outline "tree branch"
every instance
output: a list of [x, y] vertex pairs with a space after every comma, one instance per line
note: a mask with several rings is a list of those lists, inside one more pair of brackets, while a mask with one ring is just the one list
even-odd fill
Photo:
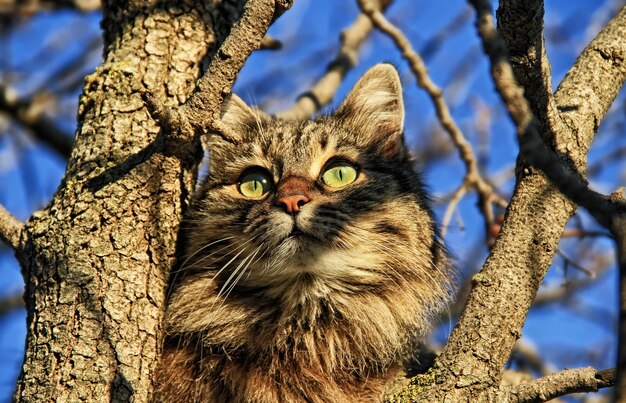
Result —
[[615, 237], [618, 253], [618, 261], [620, 277], [619, 278], [619, 298], [620, 308], [618, 337], [617, 378], [615, 390], [615, 402], [622, 402], [626, 400], [626, 214], [622, 214], [615, 218], [611, 230]]
[[22, 235], [23, 225], [0, 204], [0, 239], [15, 250], [19, 248], [20, 244], [20, 240]]
[[[511, 67], [508, 62], [506, 46], [493, 27], [489, 1], [481, 0], [471, 1], [478, 13], [478, 30], [483, 42], [485, 50], [491, 61], [491, 69], [496, 87], [506, 105], [510, 115], [516, 126], [520, 145], [520, 153], [525, 161], [542, 170], [556, 187], [572, 201], [586, 208], [596, 220], [610, 230], [615, 237], [620, 268], [620, 305], [621, 309], [617, 371], [618, 370], [616, 393], [617, 399], [626, 398], [626, 349], [623, 345], [626, 341], [626, 206], [622, 190], [608, 198], [590, 189], [582, 175], [566, 166], [564, 162], [544, 144], [539, 134], [537, 120], [531, 110], [522, 90], [513, 77]], [[626, 49], [623, 39], [626, 34], [626, 5], [597, 37], [603, 37], [615, 35], [609, 46], [618, 53], [604, 54], [603, 58], [610, 60], [610, 64], [618, 66], [615, 73], [618, 77], [614, 83], [620, 89], [626, 79], [626, 67], [624, 60]], [[602, 96], [602, 117], [617, 93], [615, 89], [612, 96]], [[582, 105], [575, 105], [574, 109], [579, 109]]]
[[436, 111], [439, 121], [444, 129], [449, 135], [466, 167], [466, 173], [462, 182], [455, 193], [456, 198], [450, 204], [442, 225], [444, 234], [454, 207], [468, 188], [474, 188], [478, 193], [480, 200], [480, 207], [485, 219], [485, 230], [487, 235], [494, 218], [492, 203], [504, 207], [508, 204], [481, 175], [478, 168], [478, 164], [471, 145], [467, 140], [454, 120], [443, 96], [443, 90], [434, 83], [429, 76], [426, 67], [422, 58], [413, 48], [410, 42], [403, 32], [388, 21], [380, 10], [369, 0], [357, 0], [361, 11], [369, 17], [376, 28], [390, 37], [401, 52], [403, 57], [408, 63], [417, 80], [418, 86], [425, 90], [428, 94]]
[[[490, 5], [487, 1], [472, 1], [479, 14], [477, 26], [485, 48], [492, 64], [491, 71], [497, 88], [517, 128], [520, 146], [520, 152], [526, 162], [541, 169], [562, 192], [577, 204], [587, 208], [598, 221], [605, 226], [610, 226], [611, 216], [626, 210], [626, 206], [619, 206], [608, 198], [588, 188], [586, 180], [577, 172], [569, 169], [564, 165], [562, 160], [545, 145], [539, 133], [539, 124], [530, 108], [529, 103], [524, 96], [524, 91], [516, 82], [508, 59], [506, 46], [493, 27]], [[626, 22], [626, 6], [622, 11], [623, 17]], [[626, 76], [626, 69], [624, 67], [622, 83]]]
[[49, 94], [43, 94], [32, 99], [28, 100], [19, 100], [9, 87], [0, 86], [0, 110], [4, 111], [9, 114], [21, 124], [29, 129], [36, 138], [50, 146], [51, 148], [65, 159], [68, 158], [71, 152], [73, 140], [70, 135], [59, 130], [44, 117], [42, 113], [48, 107], [46, 106], [56, 102], [53, 95]]
[[[305, 119], [310, 116], [326, 104], [330, 102], [346, 75], [358, 62], [358, 52], [361, 45], [371, 32], [373, 27], [370, 18], [364, 14], [360, 13], [353, 24], [349, 27], [342, 31], [340, 38], [341, 45], [335, 59], [329, 63], [326, 73], [321, 77], [309, 91], [300, 95], [294, 106], [278, 113], [276, 116], [287, 119]], [[384, 10], [391, 2], [391, 0], [381, 0], [380, 5]]]
[[597, 131], [600, 123], [622, 87], [626, 78], [626, 28], [626, 6], [623, 6], [620, 10], [585, 48], [559, 85], [554, 95], [558, 110], [564, 122], [571, 131], [567, 138], [567, 142], [575, 142], [583, 147], [582, 150], [585, 155], [589, 149], [590, 141]]
[[269, 26], [277, 16], [287, 10], [292, 4], [292, 0], [251, 0], [246, 3], [242, 17], [233, 27], [229, 35], [219, 49], [205, 74], [198, 82], [197, 89], [180, 111], [185, 118], [199, 133], [215, 132], [232, 142], [238, 141], [220, 125], [220, 108], [223, 101], [230, 93], [233, 83], [251, 52], [259, 48]]
[[20, 308], [24, 308], [24, 301], [22, 292], [18, 292], [4, 296], [0, 300], [0, 317]]
[[584, 368], [569, 369], [545, 376], [539, 379], [526, 383], [504, 389], [504, 394], [508, 402], [515, 402], [519, 403], [543, 401], [547, 401], [557, 397], [572, 393], [589, 392], [597, 392], [599, 389], [613, 386], [615, 382], [616, 373], [615, 369], [610, 369], [599, 371], [591, 367]]
[[48, 11], [54, 9], [65, 9], [63, 8], [75, 9], [79, 11], [86, 12], [97, 10], [101, 7], [101, 0], [57, 0], [53, 1], [41, 0], [31, 0], [27, 1], [17, 0], [4, 0], [0, 2], [0, 15], [17, 13], [18, 14], [27, 16], [39, 12]]
[[180, 223], [194, 187], [196, 175], [194, 162], [166, 152], [155, 152], [154, 144], [160, 130], [147, 116], [140, 94], [147, 89], [174, 109], [190, 96], [203, 64], [230, 31], [232, 21], [239, 18], [242, 0], [180, 2], [170, 0], [153, 3], [140, 0], [124, 1], [112, 0], [104, 3], [102, 26], [107, 43], [101, 66], [86, 79], [79, 105], [75, 150], [68, 162], [64, 179], [47, 208], [29, 218], [24, 231], [29, 235], [18, 257], [26, 276], [25, 299], [27, 310], [28, 332], [22, 372], [14, 396], [15, 401], [151, 401], [155, 372], [163, 340], [162, 317], [165, 306], [167, 271], [174, 264]]
[[540, 133], [545, 134], [544, 139], [549, 145], [554, 141], [554, 137], [548, 134], [555, 132], [563, 132], [567, 130], [558, 111], [555, 99], [552, 92], [552, 80], [551, 67], [546, 52], [543, 34], [544, 0], [501, 0], [497, 13], [498, 31], [501, 35], [508, 51], [508, 59], [512, 67], [516, 80], [524, 89], [524, 94], [540, 124]]
[[[420, 401], [440, 401], [445, 398], [454, 401], [463, 401], [471, 398], [476, 401], [493, 401], [502, 375], [502, 370], [514, 343], [520, 334], [526, 315], [555, 252], [565, 224], [575, 211], [575, 205], [553, 188], [543, 174], [528, 167], [518, 160], [518, 179], [513, 197], [508, 207], [505, 222], [482, 271], [473, 278], [473, 287], [462, 315], [442, 353], [429, 374], [439, 382], [424, 389], [420, 395]], [[603, 94], [602, 106], [586, 114], [595, 124], [581, 124], [576, 138], [572, 138], [569, 130], [553, 130], [553, 139], [565, 157], [579, 170], [583, 170], [586, 163], [586, 155], [600, 120], [618, 91], [613, 89]], [[510, 66], [507, 62], [506, 49], [500, 39], [498, 53], [484, 44], [492, 60], [493, 75], [504, 74], [503, 83], [509, 86], [508, 96], [523, 100], [523, 90], [516, 85]], [[525, 141], [520, 145], [525, 159], [528, 145], [526, 131], [537, 131], [537, 125], [525, 101], [518, 103], [507, 103], [511, 116], [519, 127], [518, 134]], [[472, 1], [478, 12], [478, 31], [487, 43], [496, 36], [489, 1]], [[612, 46], [619, 48], [625, 46], [622, 35], [616, 35], [615, 23], [611, 22], [587, 48], [612, 36], [619, 43]], [[588, 90], [581, 83], [564, 98], [555, 97], [558, 105], [567, 98], [578, 109], [578, 99], [585, 98]], [[614, 57], [603, 66], [619, 77], [609, 79], [616, 86], [622, 82], [623, 66], [615, 62], [620, 58]], [[525, 7], [519, 13], [532, 13], [538, 10]], [[584, 51], [580, 58], [588, 57]], [[518, 16], [521, 21], [527, 18]], [[588, 101], [581, 101], [584, 106]]]

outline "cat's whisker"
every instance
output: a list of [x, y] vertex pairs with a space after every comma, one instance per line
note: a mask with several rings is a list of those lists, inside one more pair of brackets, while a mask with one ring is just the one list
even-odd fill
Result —
[[256, 237], [254, 237], [242, 243], [235, 249], [225, 256], [223, 256], [227, 258], [230, 254], [235, 252], [239, 250], [239, 252], [234, 256], [216, 272], [213, 276], [210, 282], [214, 282], [220, 274], [234, 262], [246, 249], [248, 244], [252, 242], [253, 242]]
[[[253, 241], [257, 237], [254, 237], [245, 241], [240, 241], [234, 244], [228, 245], [234, 248], [224, 255], [217, 258], [212, 261], [216, 261], [220, 259], [228, 258], [233, 253], [240, 251], [224, 265], [212, 276], [211, 281], [204, 283], [204, 294], [211, 295], [211, 290], [217, 277], [242, 253], [244, 252], [247, 246], [246, 245]], [[207, 269], [206, 265], [202, 266]], [[205, 258], [201, 259], [204, 260]]]
[[[233, 273], [234, 275], [237, 271], [241, 271], [240, 272], [231, 284], [226, 291], [224, 295], [224, 300], [226, 300], [232, 291], [250, 266], [251, 263], [261, 248], [259, 245], [252, 253], [252, 254], [245, 258]], [[226, 282], [223, 288], [226, 287]], [[242, 270], [239, 268], [243, 266]], [[219, 297], [219, 292], [218, 295]]]
[[[178, 269], [170, 271], [170, 282], [176, 282], [180, 274], [184, 272], [188, 269], [192, 267], [197, 267], [204, 261], [210, 257], [236, 244], [230, 244], [202, 258], [190, 265], [185, 265], [193, 256], [188, 257], [183, 264], [182, 263]], [[209, 246], [217, 244], [217, 243], [226, 241], [236, 237], [232, 236], [230, 237], [222, 238], [210, 243], [202, 248], [201, 249], [205, 249]], [[166, 297], [169, 300], [172, 290], [168, 289]], [[204, 268], [208, 268], [205, 264]], [[197, 255], [199, 251], [194, 255]]]
[[187, 257], [180, 265], [181, 269], [177, 270], [178, 271], [179, 271], [186, 267], [186, 264], [193, 258], [203, 251], [212, 246], [218, 243], [219, 243], [235, 238], [235, 236], [231, 236], [227, 237], [224, 237], [209, 243], [200, 248], [196, 251]]
[[[192, 265], [188, 267], [192, 267], [203, 268], [209, 270], [211, 269], [210, 265], [218, 261], [226, 258], [238, 250], [250, 241], [241, 240], [234, 243], [230, 244], [211, 253], [205, 256], [204, 256]], [[221, 254], [219, 253], [226, 251], [225, 253]]]
[[[232, 281], [238, 276], [238, 272], [245, 266], [249, 259], [250, 259], [251, 255], [248, 255], [244, 258], [243, 258], [231, 273], [224, 283], [220, 289], [217, 294], [218, 299], [223, 296], [225, 300], [226, 298], [225, 293], [229, 292], [232, 288], [236, 282], [237, 281]], [[246, 249], [239, 253], [244, 252], [247, 248]], [[239, 255], [238, 254], [235, 258]], [[257, 249], [258, 251], [258, 246]]]
[[[255, 265], [264, 257], [268, 250], [266, 247], [261, 254], [256, 260], [251, 263], [251, 266], [255, 267], [253, 266]], [[248, 277], [250, 276], [251, 272], [250, 270], [248, 273]]]
[[[263, 246], [258, 246], [252, 253], [242, 260], [229, 277], [220, 289], [220, 290], [214, 299], [213, 303], [211, 307], [211, 311], [215, 313], [219, 312], [223, 308], [226, 301], [232, 291], [243, 275], [253, 262], [256, 255]], [[230, 283], [232, 278], [237, 274], [238, 271], [239, 273], [232, 283]], [[215, 309], [215, 305], [219, 303], [219, 304]], [[210, 322], [206, 324], [210, 326]], [[224, 292], [225, 288], [227, 290]]]

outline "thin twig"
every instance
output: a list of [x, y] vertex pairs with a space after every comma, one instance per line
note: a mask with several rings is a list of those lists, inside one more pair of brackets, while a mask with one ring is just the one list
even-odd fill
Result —
[[[292, 107], [276, 114], [279, 118], [298, 120], [307, 118], [331, 101], [346, 75], [358, 62], [358, 53], [362, 44], [371, 32], [373, 27], [370, 18], [362, 13], [360, 13], [352, 25], [341, 32], [340, 39], [341, 45], [338, 52], [333, 61], [330, 62], [325, 73], [315, 84], [310, 90], [300, 95], [295, 105]], [[382, 0], [381, 7], [385, 8], [390, 4], [391, 0]]]
[[54, 1], [46, 0], [32, 0], [28, 1], [14, 0], [5, 0], [0, 3], [0, 15], [17, 14], [23, 16], [29, 16], [36, 13], [48, 11], [56, 9], [74, 9], [83, 12], [89, 12], [97, 10], [101, 7], [101, 0], [58, 0]]
[[7, 211], [4, 206], [0, 205], [0, 239], [15, 250], [19, 249], [20, 241], [23, 229], [23, 224]]
[[230, 34], [222, 44], [203, 77], [198, 81], [197, 90], [184, 105], [180, 108], [179, 113], [200, 133], [210, 131], [219, 135], [232, 142], [237, 142], [237, 138], [230, 138], [230, 133], [223, 133], [219, 124], [221, 107], [224, 100], [229, 95], [234, 82], [245, 62], [251, 53], [260, 47], [262, 41], [271, 23], [292, 5], [292, 0], [249, 0], [246, 4], [241, 18], [232, 28]]
[[445, 240], [446, 233], [453, 214], [457, 206], [466, 193], [469, 186], [464, 180], [463, 183], [456, 189], [451, 197], [444, 213], [441, 226], [442, 236]]
[[19, 309], [24, 308], [24, 301], [22, 292], [18, 292], [4, 296], [0, 298], [0, 317], [15, 310]]
[[597, 260], [593, 262], [593, 268], [590, 270], [593, 275], [582, 278], [566, 279], [564, 283], [554, 286], [543, 287], [538, 293], [533, 303], [533, 307], [540, 307], [551, 303], [566, 302], [571, 296], [576, 295], [580, 291], [595, 284], [601, 278], [605, 275], [609, 269], [613, 268], [614, 260], [611, 252], [611, 256], [605, 255], [600, 255]]
[[[506, 207], [507, 203], [481, 175], [478, 168], [478, 164], [471, 145], [465, 137], [451, 115], [449, 108], [443, 96], [443, 91], [431, 79], [428, 74], [427, 69], [421, 57], [413, 48], [411, 44], [402, 31], [389, 22], [380, 10], [369, 0], [357, 0], [361, 11], [367, 15], [378, 29], [390, 37], [401, 52], [417, 79], [418, 85], [427, 92], [435, 108], [439, 121], [449, 135], [466, 167], [466, 173], [462, 182], [455, 192], [455, 196], [463, 195], [468, 188], [472, 188], [478, 191], [480, 208], [485, 218], [485, 227], [487, 231], [494, 218], [492, 204], [494, 203], [502, 207]], [[451, 202], [453, 208], [459, 200], [454, 198]], [[448, 221], [453, 211], [447, 211]], [[444, 218], [444, 230], [447, 223]]]
[[265, 35], [261, 41], [259, 50], [278, 50], [282, 48], [283, 44], [278, 40], [274, 38], [269, 35]]
[[520, 356], [516, 359], [520, 359], [536, 373], [538, 373], [542, 376], [546, 376], [555, 371], [549, 364], [544, 361], [545, 357], [542, 357], [535, 346], [525, 338], [520, 338], [515, 344], [512, 351], [512, 356]]
[[563, 231], [562, 237], [565, 238], [586, 238], [584, 237], [597, 238], [604, 237], [608, 238], [612, 238], [612, 234], [606, 231], [597, 231], [587, 230], [580, 228], [568, 228]]
[[579, 270], [592, 279], [595, 278], [596, 273], [593, 271], [586, 268], [575, 260], [569, 257], [560, 249], [560, 248], [556, 250], [556, 254], [560, 256], [564, 261], [566, 264], [571, 266], [575, 269]]
[[8, 114], [22, 125], [28, 128], [32, 132], [33, 136], [49, 145], [52, 149], [64, 158], [68, 158], [71, 152], [73, 141], [71, 135], [60, 130], [46, 118], [42, 112], [58, 102], [57, 98], [52, 94], [41, 94], [32, 98], [27, 100], [19, 99], [14, 91], [8, 87], [0, 86], [0, 109]]
[[599, 371], [591, 367], [584, 368], [569, 369], [545, 376], [534, 381], [510, 387], [504, 389], [509, 402], [529, 402], [546, 401], [561, 396], [572, 393], [587, 392], [595, 392], [602, 388], [613, 386], [615, 384], [616, 374], [615, 369], [608, 369]]

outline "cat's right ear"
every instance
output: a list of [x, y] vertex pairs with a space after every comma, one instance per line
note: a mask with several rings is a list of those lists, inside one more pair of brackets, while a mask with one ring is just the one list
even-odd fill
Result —
[[241, 129], [247, 129], [251, 124], [255, 122], [256, 118], [254, 110], [247, 105], [243, 100], [236, 95], [231, 93], [231, 95], [224, 100], [221, 109], [221, 122], [231, 129], [241, 133]]
[[209, 139], [209, 146], [222, 140], [226, 139], [226, 141], [235, 144], [246, 141], [246, 139], [262, 130], [263, 122], [271, 117], [259, 109], [250, 107], [240, 98], [232, 92], [224, 101], [221, 107], [221, 121], [223, 136], [211, 136]]
[[220, 148], [229, 144], [238, 144], [244, 141], [254, 129], [259, 127], [259, 123], [264, 113], [250, 107], [240, 98], [231, 92], [224, 100], [221, 106], [219, 123], [221, 127], [217, 128], [218, 133], [214, 133], [207, 138], [207, 144], [210, 149], [216, 148]]
[[382, 63], [376, 65], [367, 71], [358, 81], [335, 113], [335, 117], [341, 120], [356, 133], [365, 141], [376, 144], [384, 155], [390, 156], [399, 152], [403, 147], [404, 108], [400, 78], [396, 70], [391, 64]]

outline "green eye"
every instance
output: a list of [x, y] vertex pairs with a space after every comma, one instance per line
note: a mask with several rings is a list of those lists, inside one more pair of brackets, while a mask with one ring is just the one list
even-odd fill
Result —
[[326, 169], [322, 176], [323, 182], [328, 186], [332, 188], [339, 188], [347, 185], [353, 182], [357, 178], [358, 172], [354, 167], [350, 165], [345, 164], [343, 165], [336, 165]]
[[255, 170], [255, 171], [243, 174], [239, 181], [238, 186], [239, 192], [243, 195], [249, 198], [258, 198], [266, 194], [270, 190], [272, 181], [270, 175], [264, 172], [260, 172]]

